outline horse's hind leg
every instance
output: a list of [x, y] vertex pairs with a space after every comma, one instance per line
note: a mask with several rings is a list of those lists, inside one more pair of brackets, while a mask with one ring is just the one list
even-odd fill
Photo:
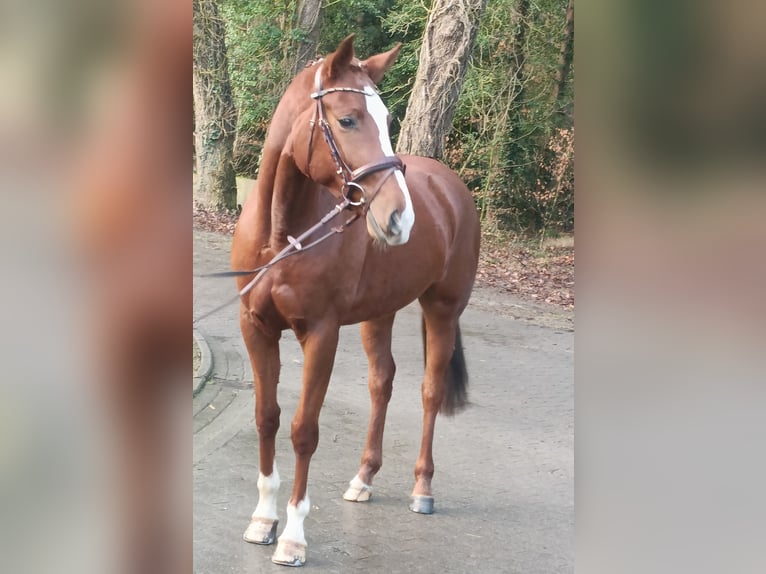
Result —
[[395, 365], [391, 351], [391, 336], [395, 314], [383, 318], [364, 322], [361, 327], [363, 347], [368, 358], [368, 384], [371, 400], [371, 411], [366, 444], [359, 471], [352, 480], [343, 496], [345, 500], [360, 502], [368, 501], [372, 494], [372, 481], [382, 464], [382, 443], [387, 407], [391, 397], [393, 380], [395, 372]]
[[258, 544], [272, 544], [275, 540], [278, 521], [277, 508], [277, 496], [280, 480], [274, 459], [275, 451], [275, 439], [279, 426], [280, 409], [277, 400], [277, 386], [280, 369], [279, 346], [279, 335], [270, 337], [257, 328], [253, 323], [247, 311], [243, 308], [240, 313], [240, 326], [251, 361], [254, 377], [255, 401], [255, 417], [259, 440], [260, 469], [257, 485], [259, 492], [259, 498], [257, 506], [251, 517], [251, 521], [243, 536], [244, 540]]
[[457, 313], [450, 307], [441, 304], [423, 302], [424, 336], [426, 360], [425, 374], [422, 386], [422, 401], [424, 412], [422, 441], [415, 469], [415, 484], [411, 498], [410, 509], [415, 512], [429, 514], [433, 512], [433, 499], [431, 483], [434, 472], [433, 451], [432, 452], [436, 416], [444, 403], [447, 390], [448, 371], [455, 347], [457, 324]]

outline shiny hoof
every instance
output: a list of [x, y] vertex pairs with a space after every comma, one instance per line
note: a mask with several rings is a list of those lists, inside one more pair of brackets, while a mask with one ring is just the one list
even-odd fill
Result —
[[278, 520], [274, 520], [262, 518], [253, 518], [250, 523], [243, 536], [244, 540], [251, 543], [265, 545], [269, 545], [275, 543]]
[[272, 557], [272, 562], [281, 565], [295, 567], [303, 566], [306, 561], [306, 545], [290, 540], [279, 540], [276, 550]]
[[349, 484], [349, 487], [343, 495], [343, 498], [348, 501], [357, 502], [366, 502], [370, 500], [372, 496], [372, 487], [363, 482], [356, 476]]
[[434, 511], [434, 498], [430, 496], [424, 496], [416, 495], [410, 497], [409, 509], [414, 512], [422, 514], [432, 514]]

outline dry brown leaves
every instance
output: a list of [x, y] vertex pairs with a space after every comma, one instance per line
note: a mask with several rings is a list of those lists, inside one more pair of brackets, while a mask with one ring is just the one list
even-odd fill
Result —
[[236, 212], [219, 212], [209, 210], [195, 201], [193, 209], [193, 225], [207, 231], [217, 232], [230, 235], [234, 233], [234, 228], [239, 216]]
[[[569, 309], [574, 309], [574, 243], [572, 237], [546, 241], [541, 246], [539, 241], [484, 235], [476, 279], [477, 284], [505, 291], [532, 301], [548, 303]], [[194, 225], [204, 230], [232, 235], [238, 216], [235, 212], [220, 213], [208, 210], [196, 203], [193, 212]]]
[[544, 242], [541, 246], [539, 241], [524, 241], [516, 239], [502, 242], [495, 237], [484, 237], [477, 274], [477, 284], [499, 289], [533, 301], [552, 304], [569, 309], [574, 309], [574, 245], [573, 238], [566, 238]]

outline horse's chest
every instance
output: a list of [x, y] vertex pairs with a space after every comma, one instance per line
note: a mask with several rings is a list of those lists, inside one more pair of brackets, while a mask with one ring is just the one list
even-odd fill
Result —
[[275, 282], [270, 289], [270, 302], [279, 317], [279, 321], [285, 328], [290, 327], [299, 339], [315, 324], [329, 319], [334, 320], [337, 315], [337, 304], [327, 289], [321, 289], [314, 281], [303, 281]]

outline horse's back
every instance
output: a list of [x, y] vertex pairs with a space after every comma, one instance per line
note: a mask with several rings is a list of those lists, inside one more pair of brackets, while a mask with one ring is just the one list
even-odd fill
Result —
[[451, 234], [451, 242], [465, 245], [466, 249], [460, 254], [464, 257], [478, 260], [478, 254], [480, 234], [480, 222], [471, 192], [457, 174], [444, 164], [431, 158], [416, 156], [402, 156], [406, 169], [406, 180], [412, 192], [413, 200], [420, 209], [416, 211], [416, 218], [425, 219], [427, 224], [438, 226]]
[[456, 173], [444, 164], [432, 158], [417, 156], [401, 156], [406, 166], [406, 179], [409, 187], [413, 188], [417, 195], [429, 202], [423, 206], [427, 211], [439, 210], [445, 213], [449, 211], [454, 215], [455, 220], [451, 222], [457, 232], [472, 233], [479, 231], [479, 221], [473, 198], [468, 188]]

